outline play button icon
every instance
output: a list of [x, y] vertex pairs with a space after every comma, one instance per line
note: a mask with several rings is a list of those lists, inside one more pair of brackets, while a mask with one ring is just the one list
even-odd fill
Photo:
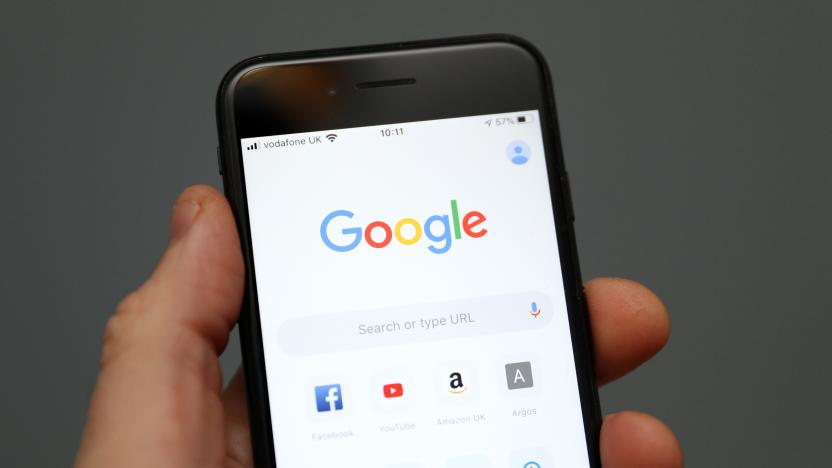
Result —
[[400, 383], [391, 383], [383, 385], [383, 392], [384, 398], [398, 398], [403, 396], [403, 385]]

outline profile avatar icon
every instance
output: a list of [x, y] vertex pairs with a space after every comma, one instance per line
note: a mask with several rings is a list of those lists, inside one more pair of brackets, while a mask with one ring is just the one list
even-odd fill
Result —
[[509, 144], [506, 150], [506, 155], [511, 162], [516, 165], [522, 165], [528, 162], [531, 155], [530, 147], [522, 140], [515, 140]]

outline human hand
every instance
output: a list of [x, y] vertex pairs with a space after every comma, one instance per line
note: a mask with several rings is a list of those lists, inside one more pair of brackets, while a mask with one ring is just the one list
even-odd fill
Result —
[[[123, 300], [106, 326], [99, 376], [88, 410], [86, 426], [75, 464], [76, 468], [150, 467], [154, 468], [211, 467], [240, 468], [253, 466], [243, 376], [238, 370], [224, 392], [218, 359], [239, 316], [244, 284], [244, 269], [237, 233], [230, 208], [225, 198], [211, 187], [197, 186], [184, 191], [174, 206], [168, 248], [149, 280]], [[656, 296], [638, 283], [617, 279], [596, 279], [585, 285], [594, 341], [597, 379], [600, 385], [625, 375], [655, 354], [667, 340], [670, 324], [664, 307]], [[659, 421], [643, 413], [625, 412], [605, 417], [601, 433], [601, 458], [605, 468], [675, 468], [683, 466], [680, 447], [672, 432]]]

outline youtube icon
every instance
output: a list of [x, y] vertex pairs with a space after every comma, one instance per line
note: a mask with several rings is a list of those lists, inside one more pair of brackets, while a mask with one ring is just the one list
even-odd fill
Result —
[[392, 383], [390, 384], [385, 384], [383, 387], [383, 392], [384, 398], [398, 398], [403, 396], [403, 385], [400, 383]]

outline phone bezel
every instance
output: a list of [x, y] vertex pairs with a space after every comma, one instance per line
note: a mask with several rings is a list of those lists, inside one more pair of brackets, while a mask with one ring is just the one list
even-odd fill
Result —
[[[601, 415], [594, 370], [594, 359], [573, 226], [574, 216], [563, 158], [550, 73], [542, 54], [526, 40], [510, 35], [495, 34], [476, 36], [257, 56], [243, 61], [231, 68], [221, 82], [217, 96], [217, 120], [219, 135], [219, 160], [225, 190], [236, 219], [246, 268], [246, 286], [239, 325], [252, 435], [252, 448], [256, 466], [276, 466], [274, 439], [271, 421], [245, 188], [240, 138], [507, 112], [525, 109], [539, 109], [559, 251], [590, 465], [600, 468], [599, 441]], [[287, 84], [273, 67], [282, 67], [281, 73], [289, 69], [315, 71], [344, 87], [351, 87], [368, 75], [377, 80], [408, 78], [401, 73], [414, 73], [417, 85], [385, 88], [386, 99], [356, 98], [352, 92], [346, 103], [339, 102], [343, 97], [330, 101], [312, 95], [316, 90], [307, 83]], [[264, 105], [240, 91], [269, 93], [271, 100], [300, 98], [298, 103]], [[280, 86], [240, 83], [253, 71], [266, 73], [266, 81], [281, 81]], [[311, 111], [296, 119], [284, 109], [302, 106]], [[331, 86], [331, 82], [323, 79], [319, 86]], [[430, 63], [430, 73], [426, 73], [425, 63]], [[381, 106], [382, 101], [395, 104]]]

